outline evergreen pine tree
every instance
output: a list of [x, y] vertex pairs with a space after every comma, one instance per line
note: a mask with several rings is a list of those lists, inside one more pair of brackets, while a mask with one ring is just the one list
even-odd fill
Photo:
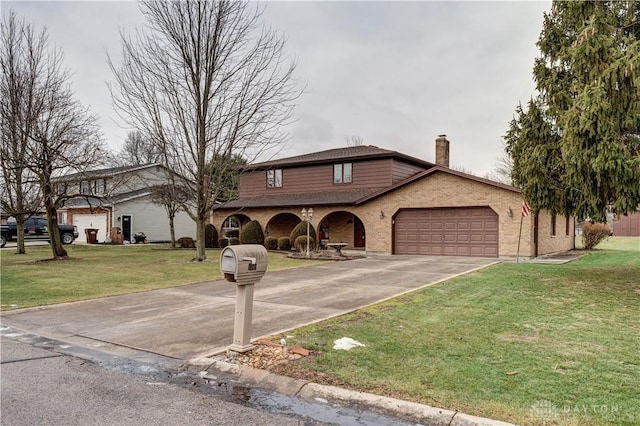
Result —
[[519, 107], [506, 135], [507, 150], [514, 160], [514, 178], [535, 212], [541, 208], [604, 221], [608, 210], [618, 213], [633, 212], [640, 203], [640, 41], [640, 1], [619, 2], [554, 1], [550, 13], [545, 14], [543, 29], [538, 42], [541, 54], [536, 60], [533, 73], [540, 96], [530, 103], [526, 113]]

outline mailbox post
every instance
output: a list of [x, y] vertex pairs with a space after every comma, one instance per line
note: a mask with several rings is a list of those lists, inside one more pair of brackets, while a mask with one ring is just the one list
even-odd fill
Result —
[[252, 312], [253, 302], [254, 284], [260, 280], [266, 271], [268, 261], [266, 248], [259, 244], [232, 245], [223, 249], [220, 256], [220, 268], [226, 280], [236, 284], [236, 304], [235, 311], [233, 343], [229, 346], [229, 350], [242, 353], [250, 350], [254, 347], [250, 344], [251, 332]]

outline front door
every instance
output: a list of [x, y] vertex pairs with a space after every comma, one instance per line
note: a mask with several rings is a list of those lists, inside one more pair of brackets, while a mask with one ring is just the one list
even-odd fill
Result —
[[131, 220], [131, 216], [129, 215], [122, 215], [122, 229], [123, 239], [126, 241], [131, 241], [131, 228], [132, 225]]
[[354, 248], [363, 248], [366, 246], [365, 233], [365, 229], [363, 224], [359, 218], [355, 216], [354, 221]]

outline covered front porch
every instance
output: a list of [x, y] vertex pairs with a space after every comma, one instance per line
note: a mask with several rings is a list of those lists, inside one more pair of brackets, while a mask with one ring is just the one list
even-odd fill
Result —
[[[319, 207], [311, 207], [312, 211], [310, 223], [316, 231], [318, 247], [328, 248], [332, 243], [344, 243], [343, 248], [347, 250], [365, 250], [367, 246], [365, 222], [356, 213], [342, 207]], [[262, 226], [265, 237], [272, 237], [277, 238], [289, 236], [294, 227], [304, 220], [302, 209], [304, 208], [308, 217], [309, 206], [297, 206], [283, 209], [243, 209], [234, 211], [224, 210], [214, 210], [211, 221], [218, 230], [222, 230], [222, 235], [230, 229], [236, 229], [241, 232], [243, 226], [252, 220], [257, 220]]]

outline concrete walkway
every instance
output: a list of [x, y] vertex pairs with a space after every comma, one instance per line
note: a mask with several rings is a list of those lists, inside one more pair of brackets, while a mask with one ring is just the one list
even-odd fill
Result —
[[[58, 339], [77, 345], [124, 355], [140, 350], [183, 360], [201, 357], [223, 351], [232, 342], [235, 299], [235, 286], [222, 280], [145, 292], [22, 310], [2, 312], [2, 324], [42, 336]], [[497, 259], [456, 257], [416, 256], [375, 256], [364, 259], [342, 262], [331, 262], [316, 266], [267, 273], [255, 289], [253, 320], [253, 338], [269, 335], [334, 316], [495, 263]]]

